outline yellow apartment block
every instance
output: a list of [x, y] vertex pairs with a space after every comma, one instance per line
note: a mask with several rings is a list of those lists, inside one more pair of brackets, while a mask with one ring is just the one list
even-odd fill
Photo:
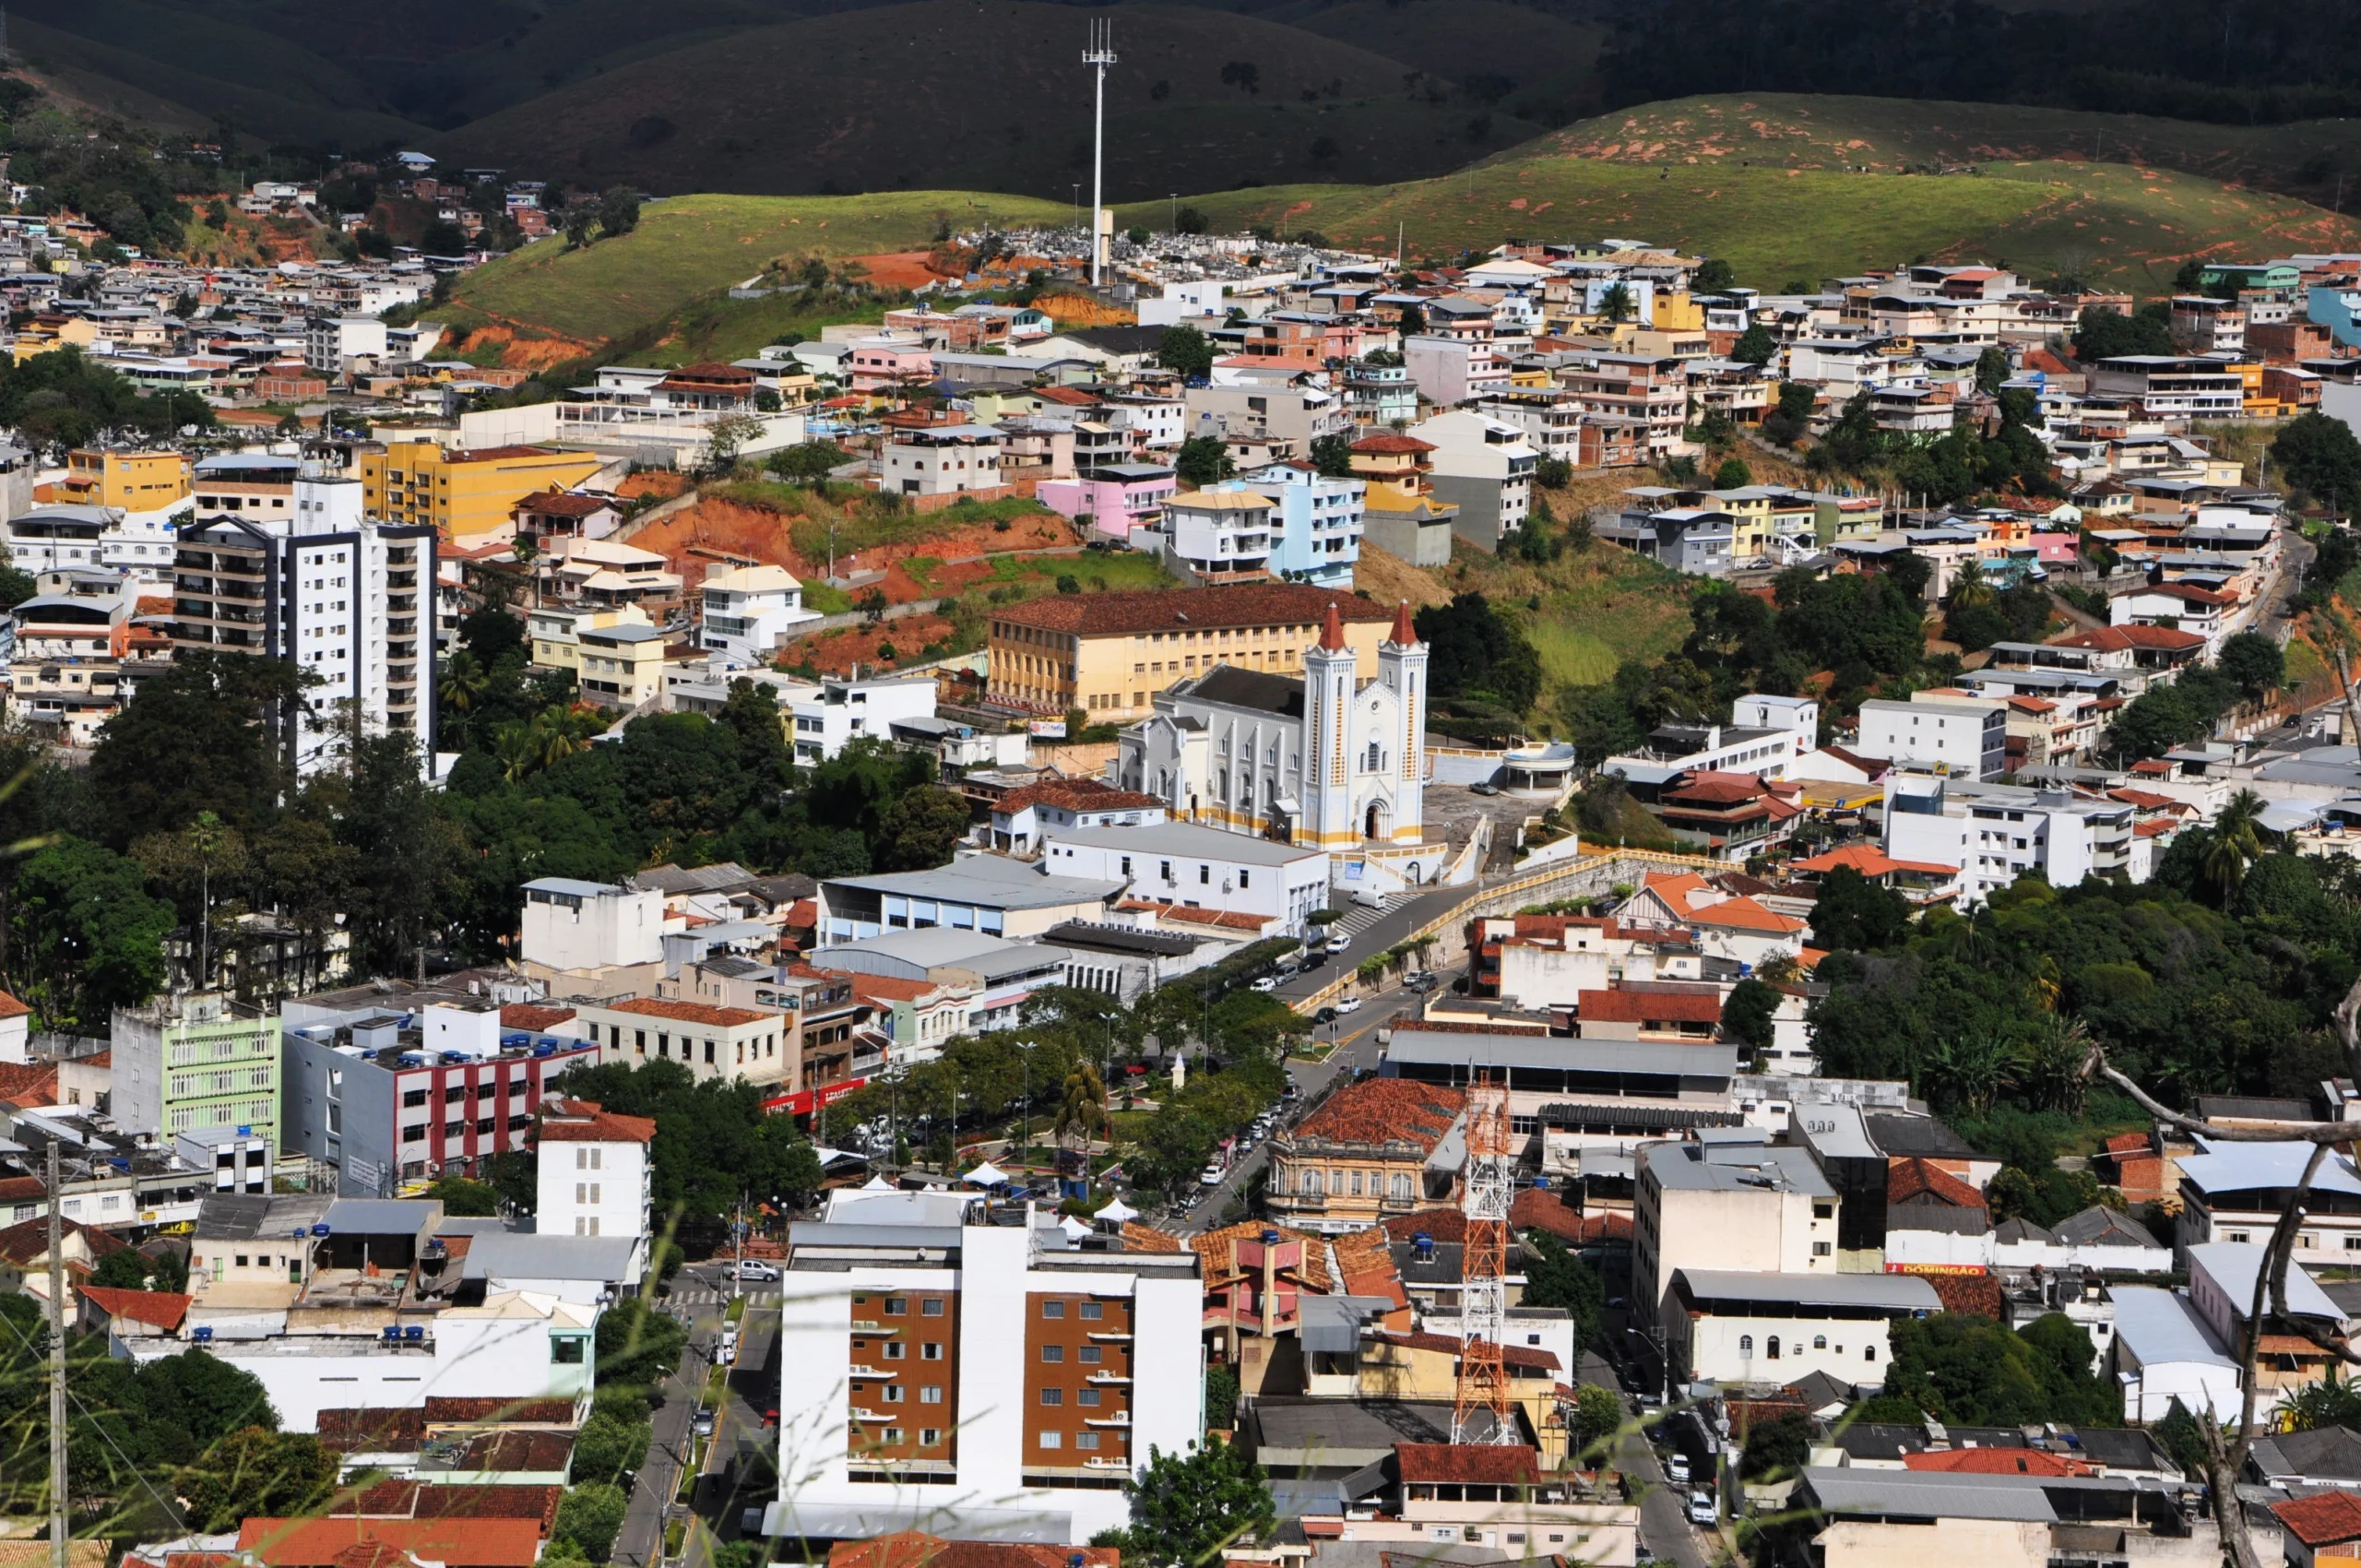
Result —
[[128, 512], [149, 512], [167, 508], [192, 495], [191, 466], [185, 454], [176, 451], [85, 450], [68, 452], [65, 477], [56, 484], [59, 500], [66, 503], [106, 506]]
[[445, 539], [467, 546], [510, 529], [515, 505], [526, 496], [545, 490], [564, 490], [590, 479], [604, 464], [589, 454], [528, 445], [448, 450], [430, 440], [400, 440], [388, 443], [383, 451], [360, 454], [364, 504], [370, 514], [394, 523], [433, 524]]
[[989, 701], [1050, 715], [1083, 708], [1092, 723], [1129, 721], [1148, 715], [1154, 695], [1177, 681], [1225, 664], [1301, 678], [1304, 650], [1316, 642], [1328, 604], [1337, 604], [1360, 681], [1378, 677], [1377, 648], [1391, 628], [1395, 611], [1348, 592], [1296, 584], [1262, 583], [1203, 588], [1050, 596], [993, 612], [989, 641]]

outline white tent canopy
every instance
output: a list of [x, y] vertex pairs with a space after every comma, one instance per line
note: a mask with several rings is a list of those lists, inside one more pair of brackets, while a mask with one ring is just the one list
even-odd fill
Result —
[[972, 1184], [988, 1187], [1005, 1185], [1009, 1180], [1007, 1175], [987, 1160], [965, 1174], [964, 1180]]

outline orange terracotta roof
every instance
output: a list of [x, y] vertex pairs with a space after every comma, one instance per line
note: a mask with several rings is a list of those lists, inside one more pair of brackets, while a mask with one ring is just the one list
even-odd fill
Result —
[[1901, 870], [1949, 877], [1957, 874], [1957, 869], [1933, 862], [1908, 861], [1892, 859], [1875, 845], [1862, 844], [1849, 846], [1795, 862], [1795, 870], [1821, 875], [1841, 866], [1849, 866], [1865, 877], [1875, 878]]
[[2332, 1490], [2272, 1505], [2272, 1511], [2301, 1543], [2313, 1548], [2361, 1539], [2361, 1498], [2346, 1491]]
[[992, 814], [1012, 815], [1030, 805], [1043, 802], [1074, 811], [1121, 810], [1163, 807], [1165, 802], [1151, 795], [1119, 790], [1092, 778], [1044, 780], [1012, 790], [992, 803]]
[[538, 1134], [540, 1142], [649, 1143], [658, 1126], [654, 1120], [605, 1111], [597, 1102], [552, 1098], [543, 1103]]
[[735, 1028], [774, 1020], [778, 1014], [667, 999], [637, 998], [625, 1001], [601, 1004], [607, 1010], [723, 1028]]
[[848, 972], [844, 977], [851, 982], [853, 995], [860, 1000], [876, 1002], [916, 1001], [948, 989], [941, 982]]
[[538, 1032], [545, 1032], [576, 1017], [575, 1008], [523, 1004], [511, 1004], [502, 1006], [501, 1021], [503, 1028]]
[[540, 1522], [524, 1519], [385, 1519], [333, 1516], [300, 1519], [250, 1517], [242, 1523], [238, 1550], [271, 1568], [335, 1568], [350, 1548], [376, 1544], [453, 1568], [532, 1568], [541, 1545]]
[[[46, 1257], [48, 1245], [46, 1218], [33, 1218], [0, 1229], [0, 1262], [21, 1265]], [[118, 1252], [129, 1250], [129, 1244], [108, 1232], [73, 1219], [62, 1220], [64, 1235], [81, 1237], [92, 1261]], [[31, 1184], [31, 1196], [43, 1195], [39, 1178], [22, 1178]], [[20, 1192], [9, 1195], [22, 1196]]]
[[1417, 454], [1437, 450], [1435, 445], [1409, 435], [1399, 434], [1379, 434], [1364, 437], [1352, 444], [1351, 451], [1376, 454]]
[[991, 612], [993, 620], [1037, 629], [1091, 636], [1133, 635], [1157, 631], [1256, 626], [1310, 626], [1320, 623], [1329, 604], [1336, 604], [1344, 620], [1358, 623], [1387, 623], [1394, 612], [1370, 600], [1306, 585], [1265, 583], [1188, 588], [1133, 590], [1049, 596]]
[[1642, 1024], [1660, 1022], [1720, 1023], [1721, 1000], [1716, 988], [1707, 986], [1695, 991], [1631, 990], [1579, 991], [1576, 1015], [1581, 1021]]
[[1332, 1279], [1327, 1265], [1326, 1239], [1287, 1228], [1252, 1221], [1212, 1230], [1186, 1239], [1189, 1249], [1198, 1253], [1208, 1289], [1216, 1283], [1236, 1278], [1241, 1274], [1236, 1264], [1236, 1245], [1241, 1241], [1259, 1241], [1266, 1229], [1277, 1229], [1282, 1241], [1302, 1242], [1304, 1262], [1299, 1279], [1304, 1289], [1324, 1295], [1332, 1289]]
[[1367, 1079], [1338, 1091], [1298, 1125], [1289, 1137], [1296, 1143], [1311, 1140], [1376, 1146], [1397, 1141], [1411, 1144], [1430, 1154], [1465, 1106], [1463, 1092], [1404, 1078]]
[[1396, 1443], [1394, 1452], [1401, 1480], [1406, 1483], [1465, 1483], [1521, 1485], [1537, 1484], [1540, 1479], [1534, 1450], [1522, 1445], [1496, 1444]]
[[0, 1018], [28, 1016], [31, 1011], [29, 1005], [9, 993], [0, 991]]
[[2100, 651], [2120, 651], [2141, 647], [2174, 651], [2201, 647], [2206, 639], [2201, 635], [2174, 627], [2134, 624], [2099, 628], [2058, 639], [2055, 646], [2085, 647]]
[[[1387, 1331], [1377, 1332], [1373, 1336], [1384, 1342], [1417, 1350], [1457, 1356], [1465, 1342], [1457, 1336], [1427, 1331]], [[1553, 1352], [1532, 1347], [1513, 1345], [1501, 1348], [1504, 1364], [1534, 1371], [1560, 1371], [1562, 1365]]]
[[431, 1423], [457, 1423], [492, 1421], [572, 1425], [576, 1417], [574, 1402], [564, 1398], [522, 1399], [492, 1396], [430, 1396], [424, 1405], [425, 1419]]
[[[519, 1519], [551, 1523], [564, 1490], [554, 1486], [487, 1483], [441, 1484], [406, 1479], [380, 1480], [332, 1498], [322, 1512], [331, 1515], [389, 1519]], [[566, 1434], [517, 1429], [510, 1435], [543, 1437]], [[572, 1404], [561, 1401], [566, 1409], [571, 1420]]]
[[982, 1540], [949, 1540], [912, 1529], [865, 1540], [839, 1541], [830, 1548], [827, 1568], [1119, 1568], [1121, 1554], [1114, 1548]]
[[167, 1332], [175, 1331], [185, 1317], [195, 1297], [181, 1293], [82, 1286], [79, 1292], [113, 1319], [124, 1319], [158, 1327]]
[[52, 1063], [0, 1063], [0, 1099], [19, 1107], [55, 1105], [59, 1098], [56, 1066]]
[[1184, 1249], [1181, 1239], [1174, 1234], [1134, 1221], [1126, 1221], [1122, 1228], [1121, 1233], [1126, 1251], [1155, 1253], [1176, 1253]]
[[2087, 1463], [2043, 1449], [1977, 1447], [1907, 1454], [1903, 1456], [1904, 1467], [1909, 1471], [1959, 1474], [2019, 1475], [2047, 1478], [2087, 1477], [2094, 1472]]
[[1935, 1199], [1940, 1205], [1963, 1208], [1984, 1208], [1985, 1197], [1974, 1186], [1923, 1158], [1915, 1157], [1898, 1160], [1890, 1166], [1887, 1195], [1889, 1206], [1923, 1197]]
[[1749, 897], [1738, 897], [1714, 899], [1703, 879], [1693, 873], [1652, 873], [1644, 878], [1643, 890], [1656, 896], [1679, 918], [1694, 924], [1785, 934], [1804, 930], [1808, 921], [1776, 913]]

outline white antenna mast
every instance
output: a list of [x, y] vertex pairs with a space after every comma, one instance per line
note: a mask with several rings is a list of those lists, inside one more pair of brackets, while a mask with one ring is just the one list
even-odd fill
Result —
[[1093, 166], [1094, 205], [1090, 236], [1090, 283], [1094, 289], [1099, 286], [1106, 248], [1106, 215], [1103, 205], [1104, 86], [1107, 67], [1118, 60], [1111, 45], [1111, 19], [1093, 19], [1090, 28], [1090, 41], [1083, 57], [1084, 63], [1096, 68], [1096, 97]]

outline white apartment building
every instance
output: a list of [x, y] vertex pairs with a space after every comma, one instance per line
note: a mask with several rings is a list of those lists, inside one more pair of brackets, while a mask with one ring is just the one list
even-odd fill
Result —
[[1837, 1274], [1838, 1197], [1807, 1148], [1767, 1146], [1759, 1128], [1716, 1131], [1714, 1141], [1644, 1146], [1638, 1151], [1633, 1228], [1633, 1296], [1642, 1322], [1668, 1336], [1667, 1315], [1679, 1310], [1670, 1298], [1675, 1272], [1684, 1269], [1720, 1269], [1792, 1275]]
[[1162, 823], [1153, 826], [1057, 829], [1044, 832], [1045, 863], [1055, 875], [1127, 881], [1133, 897], [1188, 908], [1246, 914], [1282, 921], [1287, 935], [1305, 935], [1311, 912], [1325, 907], [1331, 878], [1331, 856], [1323, 849], [1255, 838], [1217, 828], [1182, 823]]
[[1891, 1323], [1942, 1310], [1940, 1299], [1925, 1279], [1905, 1275], [1760, 1272], [1686, 1267], [1674, 1271], [1664, 1320], [1668, 1385], [1676, 1389], [1699, 1381], [1729, 1386], [1761, 1384], [1789, 1384], [1818, 1372], [1852, 1384], [1880, 1383], [1891, 1359]]
[[304, 362], [308, 369], [336, 378], [367, 361], [373, 364], [385, 361], [388, 353], [388, 330], [384, 321], [374, 316], [354, 315], [335, 317], [313, 317], [306, 325], [304, 339]]
[[931, 677], [827, 681], [817, 687], [787, 687], [785, 702], [792, 717], [794, 754], [799, 763], [815, 762], [839, 754], [848, 743], [858, 738], [891, 739], [891, 726], [899, 721], [933, 719], [937, 686]]
[[1078, 1545], [1130, 1517], [1122, 1484], [1145, 1466], [1152, 1450], [1176, 1454], [1203, 1438], [1203, 1282], [1195, 1253], [1128, 1251], [1118, 1235], [1070, 1238], [1052, 1213], [956, 1192], [837, 1191], [821, 1220], [793, 1225], [782, 1295], [778, 1498], [765, 1511], [764, 1534], [851, 1538], [958, 1522], [962, 1533]]
[[1482, 398], [1510, 386], [1510, 368], [1499, 356], [1489, 338], [1451, 338], [1436, 336], [1413, 336], [1404, 339], [1401, 350], [1406, 371], [1422, 397], [1445, 410]]
[[116, 569], [152, 582], [168, 576], [174, 557], [174, 519], [187, 520], [188, 507], [135, 513], [92, 505], [70, 504], [40, 506], [10, 520], [6, 527], [9, 564], [31, 575], [65, 570]]
[[1899, 768], [1980, 780], [1995, 778], [2005, 773], [2008, 705], [2005, 701], [1920, 691], [1906, 702], [1869, 698], [1861, 707], [1857, 752], [1867, 757], [1889, 761]]
[[1519, 427], [1472, 410], [1455, 410], [1434, 416], [1412, 429], [1409, 434], [1434, 445], [1430, 474], [1434, 496], [1459, 508], [1453, 531], [1481, 548], [1497, 552], [1502, 537], [1522, 525], [1530, 508], [1533, 476], [1539, 455]]
[[660, 892], [552, 876], [525, 884], [518, 954], [525, 964], [554, 972], [658, 963], [663, 959], [662, 938], [666, 930], [664, 898]]
[[671, 1061], [687, 1067], [695, 1080], [726, 1082], [738, 1078], [764, 1087], [794, 1087], [799, 1077], [798, 1043], [791, 1023], [784, 1013], [666, 999], [641, 997], [584, 1004], [576, 1010], [587, 1037], [600, 1048], [599, 1063], [636, 1067], [655, 1061]]
[[1270, 499], [1240, 483], [1233, 482], [1175, 495], [1165, 503], [1159, 528], [1168, 552], [1206, 584], [1261, 579], [1269, 574], [1275, 530], [1275, 507]]
[[[2180, 1209], [2176, 1225], [2175, 1246], [2182, 1251], [2214, 1243], [2265, 1244], [2291, 1200], [2313, 1146], [2300, 1142], [2212, 1143], [2198, 1137], [2198, 1153], [2178, 1158]], [[2331, 1148], [2316, 1175], [2291, 1255], [2306, 1267], [2349, 1267], [2361, 1261], [2361, 1170], [2350, 1155]]]
[[406, 733], [416, 740], [421, 767], [431, 767], [435, 738], [435, 582], [438, 531], [430, 524], [385, 524], [365, 517], [360, 480], [305, 476], [295, 481], [293, 516], [284, 518], [231, 515], [201, 521], [182, 534], [174, 564], [174, 652], [240, 651], [291, 660], [318, 683], [308, 689], [299, 720], [282, 739], [289, 760], [301, 776], [314, 774], [338, 763], [355, 720], [364, 734]]
[[161, 995], [142, 1007], [114, 1009], [109, 1029], [113, 1075], [109, 1110], [117, 1124], [128, 1132], [170, 1137], [226, 1128], [278, 1145], [282, 1054], [279, 1016], [216, 992], [200, 992]]
[[1244, 476], [1245, 483], [1272, 501], [1274, 534], [1269, 567], [1275, 576], [1349, 591], [1360, 552], [1366, 481], [1358, 478], [1332, 478], [1295, 463], [1278, 463], [1257, 469]]
[[797, 629], [819, 622], [823, 616], [803, 607], [800, 582], [781, 566], [764, 564], [707, 572], [702, 585], [702, 646], [730, 668], [762, 666]]
[[536, 1232], [552, 1236], [646, 1237], [649, 1234], [653, 1170], [648, 1147], [656, 1131], [654, 1121], [608, 1112], [593, 1102], [552, 1098], [543, 1103], [537, 1136], [539, 1145]]
[[1546, 457], [1570, 463], [1577, 462], [1584, 411], [1582, 400], [1564, 387], [1537, 392], [1518, 388], [1503, 389], [1485, 398], [1475, 410], [1481, 415], [1519, 428], [1528, 445]]
[[1892, 774], [1885, 780], [1883, 848], [1890, 859], [1958, 867], [1957, 897], [1961, 908], [1975, 906], [2027, 873], [2039, 873], [2054, 886], [2072, 886], [2089, 874], [2119, 875], [2135, 884], [2146, 881], [2153, 871], [2153, 845], [2132, 832], [2137, 810], [2128, 803], [2077, 796], [2067, 791]]
[[999, 487], [1002, 483], [1000, 470], [1004, 441], [1001, 432], [988, 425], [956, 425], [897, 432], [887, 441], [879, 459], [880, 493], [919, 496], [943, 495]]

